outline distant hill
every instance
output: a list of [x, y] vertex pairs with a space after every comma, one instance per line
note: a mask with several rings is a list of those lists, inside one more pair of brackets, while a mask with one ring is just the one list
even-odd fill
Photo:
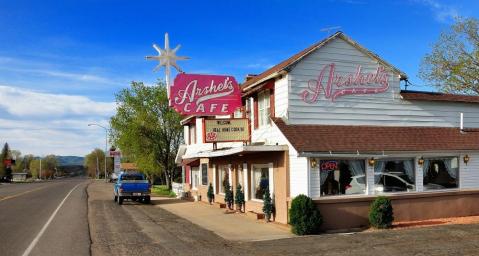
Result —
[[56, 156], [58, 163], [59, 166], [76, 165], [83, 165], [84, 163], [84, 157], [72, 156]]

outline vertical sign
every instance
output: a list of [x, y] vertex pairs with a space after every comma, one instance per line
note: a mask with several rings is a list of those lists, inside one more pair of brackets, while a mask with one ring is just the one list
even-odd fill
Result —
[[109, 155], [114, 158], [114, 173], [119, 174], [121, 170], [121, 152], [119, 151], [109, 151]]

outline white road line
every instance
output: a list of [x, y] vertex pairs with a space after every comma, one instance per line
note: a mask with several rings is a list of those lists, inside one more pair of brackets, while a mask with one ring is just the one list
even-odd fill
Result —
[[78, 186], [82, 184], [81, 182], [80, 184], [78, 184], [72, 189], [70, 191], [61, 202], [53, 213], [45, 224], [37, 235], [33, 240], [25, 251], [22, 255], [23, 256], [28, 256], [36, 245], [43, 234], [56, 215], [59, 210], [69, 196]]

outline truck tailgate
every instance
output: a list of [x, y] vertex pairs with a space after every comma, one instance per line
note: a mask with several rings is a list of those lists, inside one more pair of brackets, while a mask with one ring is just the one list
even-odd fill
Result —
[[121, 187], [124, 190], [122, 191], [128, 193], [137, 192], [145, 192], [149, 191], [149, 186], [148, 181], [123, 181]]

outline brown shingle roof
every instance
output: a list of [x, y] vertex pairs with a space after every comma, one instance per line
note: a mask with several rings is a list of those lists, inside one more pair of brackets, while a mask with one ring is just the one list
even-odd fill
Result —
[[475, 103], [479, 103], [479, 96], [453, 94], [451, 94], [432, 92], [409, 91], [401, 91], [401, 95], [403, 99], [410, 100], [414, 100], [437, 101], [450, 101], [454, 102]]
[[397, 127], [375, 126], [351, 126], [329, 125], [286, 125], [283, 120], [276, 118], [274, 122], [292, 145], [299, 152], [357, 152], [406, 151], [431, 151], [454, 150], [479, 150], [479, 130], [475, 129], [465, 133], [461, 133], [458, 128], [426, 127]]
[[378, 55], [368, 50], [351, 39], [342, 32], [340, 30], [334, 34], [317, 43], [316, 43], [292, 56], [289, 58], [265, 71], [264, 72], [249, 79], [242, 84], [241, 87], [243, 90], [248, 87], [253, 85], [259, 82], [263, 82], [263, 80], [273, 78], [274, 74], [286, 69], [317, 49], [324, 45], [330, 41], [338, 37], [343, 39], [361, 51], [380, 62], [381, 64], [389, 67], [397, 73], [401, 75], [402, 78], [407, 78], [406, 74], [380, 58]]

